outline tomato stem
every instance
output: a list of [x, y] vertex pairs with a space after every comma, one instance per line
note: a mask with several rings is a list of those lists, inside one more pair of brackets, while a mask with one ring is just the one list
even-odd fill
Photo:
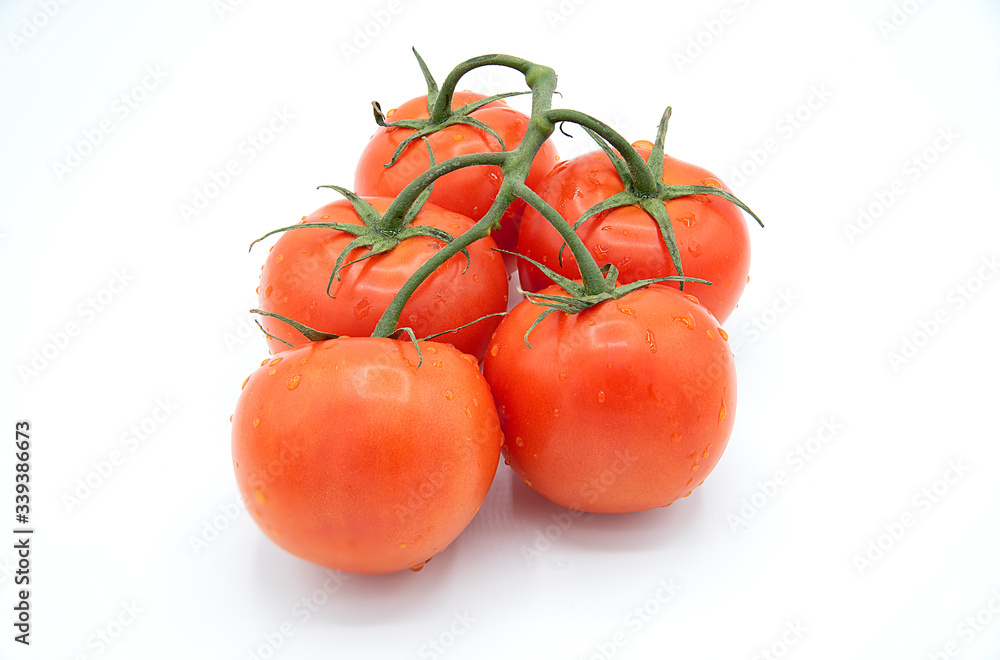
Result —
[[[459, 64], [450, 72], [441, 85], [430, 112], [431, 123], [439, 123], [447, 119], [452, 110], [452, 101], [456, 86], [461, 78], [472, 70], [485, 66], [502, 66], [514, 69], [524, 74], [527, 80], [529, 73], [536, 69], [544, 68], [552, 71], [553, 85], [553, 91], [555, 74], [549, 67], [542, 67], [522, 58], [501, 54], [490, 54], [472, 58]], [[534, 93], [534, 87], [529, 79], [528, 83]]]
[[633, 192], [642, 197], [656, 198], [658, 183], [649, 165], [630, 143], [622, 135], [606, 124], [591, 116], [571, 109], [554, 109], [547, 113], [549, 119], [553, 122], [568, 122], [577, 124], [592, 131], [609, 142], [625, 161], [632, 179]]
[[[383, 216], [386, 230], [395, 225], [425, 187], [444, 174], [465, 167], [488, 164], [500, 165], [504, 176], [496, 197], [488, 212], [471, 228], [438, 251], [413, 274], [401, 288], [378, 322], [372, 336], [390, 336], [396, 329], [403, 307], [422, 282], [442, 264], [467, 246], [484, 237], [497, 226], [502, 215], [518, 196], [531, 198], [537, 206], [540, 200], [524, 183], [536, 154], [555, 129], [555, 123], [548, 117], [558, 78], [553, 69], [518, 58], [504, 55], [489, 55], [468, 60], [458, 65], [444, 81], [431, 112], [432, 120], [438, 115], [447, 117], [455, 87], [461, 76], [480, 66], [494, 65], [507, 66], [522, 72], [532, 93], [532, 108], [525, 134], [517, 148], [508, 152], [463, 155], [449, 159], [431, 168], [412, 182], [402, 191]], [[595, 260], [566, 221], [553, 210], [540, 211], [549, 215], [560, 232], [570, 231], [565, 237], [580, 266], [586, 292], [593, 294], [607, 291], [603, 276]]]
[[453, 171], [467, 167], [485, 165], [503, 165], [513, 152], [497, 152], [495, 153], [475, 153], [459, 155], [432, 166], [408, 184], [395, 198], [383, 214], [381, 219], [377, 224], [378, 230], [383, 234], [394, 235], [403, 229], [407, 212], [420, 196], [424, 190], [439, 178]]

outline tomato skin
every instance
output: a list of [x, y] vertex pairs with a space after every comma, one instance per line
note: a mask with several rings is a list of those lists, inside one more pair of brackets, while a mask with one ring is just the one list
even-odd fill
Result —
[[381, 338], [343, 338], [297, 346], [266, 362], [247, 379], [233, 415], [232, 450], [236, 480], [252, 518], [271, 540], [286, 550], [313, 563], [343, 571], [368, 574], [392, 572], [419, 565], [444, 549], [468, 525], [486, 496], [498, 464], [502, 434], [489, 389], [473, 358], [441, 343], [421, 342], [424, 361], [419, 368], [416, 348], [411, 343]]
[[[412, 129], [397, 127], [378, 127], [359, 159], [355, 175], [355, 190], [358, 194], [395, 197], [410, 182], [428, 169], [430, 163], [427, 147], [420, 139], [410, 143], [392, 167], [386, 168], [397, 146], [413, 133]], [[484, 165], [457, 170], [437, 179], [429, 198], [431, 203], [477, 220], [484, 216], [493, 202], [503, 178], [499, 167]], [[503, 151], [498, 141], [485, 131], [466, 125], [453, 125], [427, 136], [437, 163], [462, 154]], [[500, 101], [494, 101], [469, 115], [487, 124], [501, 137], [508, 151], [514, 150], [521, 142], [527, 130], [528, 117]], [[525, 183], [533, 189], [559, 159], [552, 141], [546, 141], [536, 155]], [[511, 250], [516, 244], [520, 204], [518, 199], [501, 218], [501, 229], [494, 233], [494, 239], [501, 248]], [[428, 117], [426, 95], [407, 101], [386, 117], [387, 122]], [[452, 108], [456, 108], [486, 97], [481, 94], [463, 91], [454, 93]]]
[[[664, 202], [676, 237], [685, 276], [707, 279], [712, 285], [685, 283], [684, 292], [693, 294], [723, 323], [735, 308], [746, 284], [750, 265], [750, 236], [742, 209], [715, 195], [695, 195]], [[676, 275], [670, 256], [654, 220], [641, 208], [629, 206], [610, 210], [589, 219], [576, 231], [599, 264], [613, 263], [620, 271], [619, 283]], [[591, 206], [625, 189], [610, 160], [603, 151], [596, 151], [558, 164], [540, 185], [538, 193], [572, 225]], [[563, 241], [554, 228], [533, 208], [527, 208], [522, 218], [517, 251], [570, 278], [580, 278], [576, 262], [568, 248], [563, 251], [563, 265], [559, 266], [558, 253]], [[665, 155], [663, 181], [674, 185], [709, 185], [729, 190], [715, 175], [705, 169]], [[535, 292], [553, 283], [538, 268], [520, 259], [518, 266], [522, 288]], [[650, 150], [637, 146], [637, 151], [648, 161]]]
[[[704, 307], [672, 288], [656, 284], [573, 315], [555, 311], [528, 335], [533, 349], [524, 344], [524, 333], [545, 308], [525, 301], [516, 306], [498, 327], [484, 361], [484, 373], [495, 397], [506, 438], [503, 452], [511, 467], [525, 483], [552, 502], [571, 509], [597, 513], [634, 512], [667, 505], [700, 485], [717, 463], [726, 446], [733, 427], [736, 399], [736, 381], [733, 356], [718, 322]], [[553, 285], [542, 293], [561, 295], [563, 290]]]
[[[293, 319], [319, 331], [348, 336], [370, 336], [383, 312], [410, 275], [445, 244], [440, 240], [422, 236], [406, 239], [392, 250], [344, 268], [327, 295], [327, 286], [338, 255], [355, 238], [351, 234], [327, 228], [289, 230], [283, 233], [269, 253], [262, 270], [258, 295], [259, 309]], [[420, 285], [403, 309], [399, 326], [410, 326], [418, 337], [456, 328], [486, 315], [506, 311], [508, 290], [506, 269], [489, 236], [468, 247], [471, 265], [461, 253], [448, 260]], [[459, 350], [481, 357], [499, 316], [441, 337], [440, 341], [454, 344]], [[435, 226], [457, 236], [472, 226], [473, 220], [427, 203], [410, 226]], [[363, 224], [346, 198], [324, 206], [305, 218], [304, 222], [338, 222]], [[297, 346], [309, 341], [296, 330], [278, 319], [265, 317], [260, 322], [269, 333]], [[393, 200], [385, 198], [364, 198], [381, 214]], [[275, 339], [266, 338], [272, 355], [288, 348]], [[355, 249], [344, 263], [365, 254], [363, 250]]]

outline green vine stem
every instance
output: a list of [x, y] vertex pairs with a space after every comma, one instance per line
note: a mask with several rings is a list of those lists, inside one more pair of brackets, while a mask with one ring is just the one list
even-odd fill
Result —
[[592, 131], [604, 139], [615, 148], [625, 161], [632, 179], [633, 187], [636, 193], [649, 198], [656, 198], [658, 182], [654, 177], [649, 165], [629, 142], [620, 134], [608, 125], [593, 117], [571, 109], [555, 109], [548, 112], [549, 119], [554, 122], [567, 122], [576, 124]]
[[563, 218], [524, 184], [535, 155], [554, 130], [556, 124], [549, 116], [558, 77], [553, 69], [511, 56], [503, 55], [488, 55], [470, 59], [458, 65], [445, 79], [432, 110], [432, 118], [440, 116], [447, 117], [456, 85], [462, 76], [478, 67], [494, 65], [511, 67], [522, 73], [532, 93], [532, 108], [524, 138], [515, 150], [486, 154], [473, 154], [452, 158], [430, 168], [404, 188], [382, 217], [389, 227], [394, 225], [425, 187], [441, 176], [460, 168], [487, 164], [500, 165], [503, 175], [503, 180], [493, 203], [485, 216], [472, 227], [433, 255], [403, 285], [378, 322], [372, 336], [388, 336], [396, 330], [403, 307], [422, 282], [442, 264], [463, 249], [487, 235], [498, 223], [505, 210], [520, 196], [530, 203], [554, 223], [566, 241], [580, 268], [585, 290], [592, 295], [607, 289], [604, 275], [580, 238]]

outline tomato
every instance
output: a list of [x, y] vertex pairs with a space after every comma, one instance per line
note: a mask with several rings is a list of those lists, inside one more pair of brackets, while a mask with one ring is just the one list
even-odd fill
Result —
[[[750, 239], [746, 221], [740, 207], [715, 195], [693, 195], [664, 202], [676, 237], [685, 276], [709, 280], [713, 285], [686, 283], [683, 290], [698, 297], [720, 322], [724, 322], [735, 308], [747, 282], [750, 262]], [[647, 212], [636, 206], [623, 206], [606, 211], [588, 219], [576, 230], [599, 264], [613, 263], [620, 271], [619, 282], [623, 284], [677, 274], [656, 222]], [[538, 193], [572, 225], [590, 207], [625, 189], [608, 156], [600, 150], [557, 164], [540, 185]], [[532, 207], [524, 211], [516, 251], [537, 260], [560, 274], [574, 279], [581, 276], [569, 249], [563, 250], [563, 262], [560, 267], [558, 255], [564, 242], [555, 229]], [[729, 190], [716, 176], [704, 169], [665, 155], [662, 181], [676, 185], [706, 185]], [[526, 290], [536, 292], [553, 283], [537, 267], [520, 259], [518, 264], [521, 286]], [[637, 146], [637, 151], [648, 161], [650, 149]]]
[[[361, 195], [396, 196], [410, 182], [428, 169], [430, 162], [427, 146], [420, 140], [413, 141], [406, 147], [395, 164], [387, 168], [398, 145], [416, 131], [402, 127], [378, 127], [362, 154], [355, 173], [355, 192]], [[493, 202], [503, 179], [500, 166], [483, 166], [467, 167], [450, 173], [436, 180], [429, 202], [477, 220], [484, 216]], [[449, 126], [426, 137], [438, 163], [461, 154], [502, 151], [500, 143], [486, 131], [467, 125], [460, 124]], [[519, 145], [527, 130], [528, 117], [501, 101], [494, 101], [468, 115], [491, 127], [502, 139], [507, 150], [512, 151]], [[525, 183], [534, 189], [538, 182], [559, 159], [552, 141], [546, 141], [536, 155]], [[497, 244], [503, 249], [513, 249], [517, 240], [517, 226], [522, 202], [518, 201], [507, 210], [501, 221], [501, 229], [493, 234]], [[428, 117], [427, 96], [421, 96], [406, 102], [386, 115], [387, 122]], [[465, 91], [454, 93], [452, 108], [457, 108], [487, 97], [477, 93]]]
[[[342, 268], [340, 281], [334, 279], [329, 296], [326, 290], [338, 256], [355, 236], [333, 228], [302, 228], [284, 232], [269, 253], [262, 270], [258, 292], [260, 310], [279, 314], [322, 332], [351, 336], [370, 336], [383, 312], [406, 280], [445, 243], [439, 239], [418, 236], [405, 239], [392, 250]], [[470, 262], [461, 254], [449, 259], [421, 284], [403, 309], [399, 325], [411, 327], [418, 337], [453, 329], [492, 313], [506, 311], [508, 286], [506, 269], [489, 236], [468, 247]], [[442, 337], [440, 341], [454, 344], [459, 350], [481, 357], [499, 318], [494, 317]], [[437, 227], [456, 237], [474, 224], [471, 219], [427, 203], [409, 226]], [[302, 222], [337, 222], [362, 225], [361, 219], [347, 199], [330, 203], [304, 218]], [[265, 317], [261, 322], [267, 332], [296, 346], [308, 341], [302, 334], [277, 318]], [[381, 214], [392, 201], [385, 198], [364, 198]], [[267, 341], [272, 354], [287, 349], [286, 345], [270, 337]], [[350, 253], [344, 263], [363, 256], [367, 251], [358, 247]]]
[[[559, 311], [550, 314], [529, 333], [530, 349], [525, 343], [525, 332], [546, 309], [528, 301], [518, 304], [499, 325], [484, 361], [484, 372], [497, 404], [506, 439], [503, 452], [512, 469], [531, 488], [554, 503], [572, 509], [597, 513], [634, 512], [667, 505], [690, 492], [705, 480], [726, 448], [734, 423], [736, 384], [733, 356], [719, 323], [694, 297], [656, 283], [572, 315]], [[560, 287], [545, 288], [543, 294], [562, 295]]]
[[232, 419], [232, 452], [237, 485], [254, 520], [271, 540], [294, 555], [323, 566], [356, 573], [384, 573], [418, 567], [448, 546], [472, 519], [486, 496], [497, 467], [503, 437], [492, 396], [474, 358], [443, 344], [421, 341], [422, 366], [415, 346], [409, 342], [370, 337], [326, 340], [294, 348], [264, 362], [245, 382]]

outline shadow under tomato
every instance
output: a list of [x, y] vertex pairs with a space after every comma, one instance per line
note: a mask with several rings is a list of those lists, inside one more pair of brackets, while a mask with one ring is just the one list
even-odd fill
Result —
[[418, 572], [407, 570], [381, 575], [363, 575], [337, 571], [310, 563], [286, 552], [261, 535], [258, 541], [256, 560], [259, 566], [256, 579], [266, 598], [289, 604], [290, 621], [313, 619], [353, 625], [382, 624], [387, 620], [404, 620], [417, 617], [423, 606], [446, 588], [454, 565], [454, 553], [450, 546], [434, 557]]
[[513, 477], [512, 501], [514, 515], [524, 521], [525, 526], [541, 532], [549, 540], [558, 539], [559, 545], [609, 552], [636, 551], [666, 547], [688, 535], [703, 513], [703, 506], [697, 490], [689, 497], [680, 499], [668, 506], [634, 513], [598, 514], [574, 511], [552, 503]]

